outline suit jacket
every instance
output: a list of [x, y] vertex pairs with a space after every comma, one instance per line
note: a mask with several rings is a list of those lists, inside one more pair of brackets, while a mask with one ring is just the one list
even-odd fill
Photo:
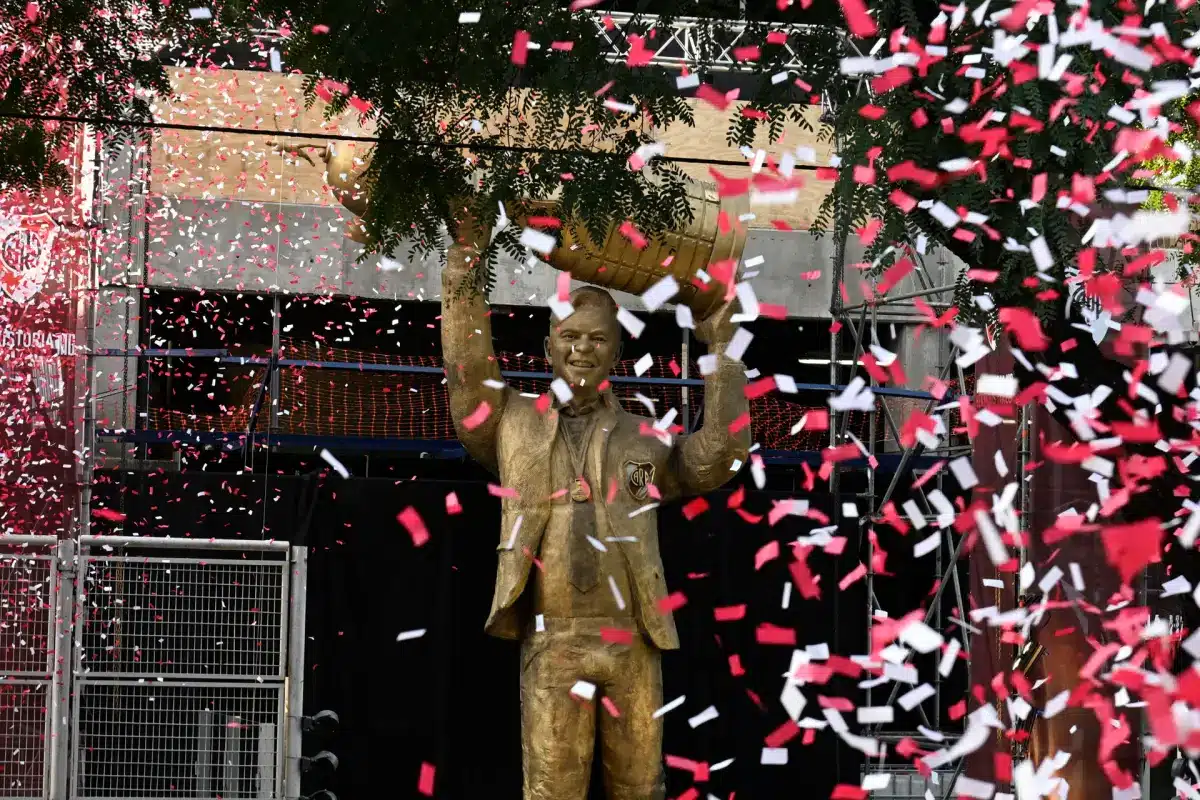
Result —
[[[597, 529], [634, 540], [616, 543], [628, 564], [634, 612], [648, 637], [661, 649], [675, 649], [680, 645], [672, 615], [658, 608], [667, 591], [658, 544], [656, 512], [652, 506], [685, 495], [713, 491], [735, 474], [735, 465], [745, 462], [749, 445], [748, 406], [743, 365], [722, 355], [714, 372], [705, 379], [705, 422], [699, 431], [689, 436], [670, 436], [652, 430], [654, 420], [627, 413], [612, 392], [605, 392], [588, 452], [589, 476], [603, 490], [595, 496]], [[482, 295], [470, 287], [464, 248], [451, 248], [449, 267], [443, 272], [442, 343], [451, 411], [458, 437], [470, 455], [496, 474], [511, 496], [503, 496], [495, 594], [485, 629], [495, 637], [520, 638], [528, 621], [520, 618], [517, 602], [524, 590], [551, 511], [551, 455], [559, 430], [559, 413], [553, 408], [538, 412], [535, 400], [507, 387], [497, 388], [501, 375], [493, 352], [487, 304]], [[462, 422], [477, 411], [487, 403], [487, 419], [469, 429]], [[651, 498], [646, 482], [652, 483], [662, 500]]]

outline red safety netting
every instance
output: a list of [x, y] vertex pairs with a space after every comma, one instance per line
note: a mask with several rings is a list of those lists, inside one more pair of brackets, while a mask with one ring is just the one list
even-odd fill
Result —
[[[338, 362], [350, 364], [415, 366], [439, 369], [435, 374], [368, 372], [355, 369], [284, 367], [279, 370], [280, 401], [277, 432], [290, 434], [428, 440], [455, 439], [438, 357], [389, 355], [352, 349], [322, 347], [307, 341], [284, 340], [281, 358], [312, 362]], [[793, 401], [775, 392], [751, 402], [753, 438], [766, 450], [820, 450], [828, 445], [828, 431], [805, 431], [792, 436], [791, 429], [808, 412], [826, 408], [824, 392], [801, 392]], [[224, 415], [200, 415], [165, 409], [151, 409], [151, 426], [157, 428], [232, 432], [245, 431], [258, 391], [252, 388]], [[651, 410], [638, 394], [653, 403], [653, 414], [660, 418], [673, 408], [682, 413], [683, 391], [678, 385], [634, 385], [617, 383], [613, 389], [628, 411], [649, 416]], [[550, 371], [545, 357], [502, 353], [497, 356], [503, 370], [542, 373]], [[674, 357], [657, 356], [643, 378], [675, 378], [682, 374]], [[898, 426], [903, 424], [913, 409], [924, 408], [926, 400], [894, 397], [886, 399]], [[866, 443], [869, 414], [851, 411], [848, 430]], [[523, 392], [548, 392], [547, 379], [508, 379], [509, 384]], [[703, 404], [703, 388], [691, 387], [688, 400], [693, 416]], [[265, 432], [271, 415], [268, 395], [256, 421], [256, 430]], [[612, 374], [619, 376], [634, 376], [634, 360], [619, 361]], [[887, 443], [894, 438], [880, 420], [878, 434]], [[692, 364], [689, 375], [699, 375], [698, 366]]]

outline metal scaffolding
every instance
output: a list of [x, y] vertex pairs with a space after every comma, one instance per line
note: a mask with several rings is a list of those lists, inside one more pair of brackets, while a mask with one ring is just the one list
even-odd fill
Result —
[[[946, 520], [942, 461], [970, 456], [971, 444], [955, 443], [949, 416], [957, 404], [956, 393], [948, 393], [940, 400], [926, 393], [922, 413], [941, 419], [941, 432], [936, 447], [929, 447], [917, 437], [906, 445], [901, 444], [903, 419], [897, 420], [886, 398], [877, 395], [869, 413], [868, 437], [857, 445], [867, 453], [866, 490], [855, 495], [859, 549], [866, 567], [866, 642], [871, 642], [872, 631], [884, 610], [876, 596], [875, 540], [871, 534], [884, 509], [906, 484], [914, 489], [904, 503], [906, 513], [917, 525], [933, 524], [940, 539], [933, 550], [933, 575], [938, 582], [923, 621], [938, 632], [949, 622], [966, 622], [969, 593], [957, 568], [965, 536], [955, 541], [950, 533], [953, 514]], [[841, 292], [845, 270], [845, 243], [839, 241], [834, 258], [830, 312], [832, 317], [829, 383], [842, 386], [858, 376], [874, 394], [879, 385], [869, 371], [862, 376], [860, 359], [880, 342], [879, 327], [882, 316], [886, 321], [915, 316], [910, 310], [914, 299], [931, 297], [930, 306], [947, 308], [949, 304], [935, 302], [953, 292], [954, 284], [934, 285], [923, 267], [912, 271], [915, 290], [880, 298], [873, 290], [869, 301], [845, 304]], [[900, 463], [881, 493], [874, 466], [879, 446], [889, 440], [901, 449]], [[932, 680], [935, 701], [930, 715], [921, 704], [915, 706], [924, 727], [933, 731], [942, 731], [943, 671], [935, 670]], [[947, 349], [936, 378], [944, 385], [953, 377], [959, 393], [966, 390], [965, 370]], [[886, 730], [874, 725], [871, 735], [885, 743], [910, 738], [938, 746], [922, 731]], [[831, 414], [829, 446], [845, 445], [851, 438], [847, 430], [849, 411]], [[901, 684], [893, 683], [885, 704], [875, 702], [874, 692], [868, 683], [864, 706], [893, 705], [901, 692]], [[948, 797], [962, 763], [941, 786], [922, 783], [918, 797], [927, 789]], [[946, 620], [943, 611], [943, 594], [950, 589], [958, 619]], [[971, 653], [970, 629], [958, 623], [958, 636], [963, 652]], [[829, 480], [834, 497], [841, 497], [841, 470], [835, 468]], [[896, 768], [883, 766], [882, 757], [877, 765], [867, 764], [866, 768], [894, 772]], [[926, 482], [918, 476], [931, 468], [939, 471]], [[940, 516], [933, 499], [943, 504]], [[967, 681], [970, 686], [970, 663], [967, 659]], [[932, 467], [928, 466], [930, 456], [937, 460]]]

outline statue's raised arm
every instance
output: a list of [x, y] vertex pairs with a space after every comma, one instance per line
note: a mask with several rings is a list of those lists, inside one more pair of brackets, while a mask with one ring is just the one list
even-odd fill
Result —
[[699, 430], [678, 440], [671, 459], [671, 477], [678, 483], [669, 494], [698, 495], [715, 490], [730, 480], [747, 458], [751, 441], [749, 418], [749, 402], [745, 392], [746, 383], [745, 368], [740, 360], [731, 358], [726, 353], [737, 328], [731, 321], [733, 300], [721, 306], [696, 326], [695, 333], [700, 340], [708, 345], [711, 366], [704, 378], [704, 399], [703, 422]]
[[497, 433], [509, 390], [503, 386], [499, 364], [493, 350], [489, 303], [483, 293], [481, 254], [487, 243], [487, 234], [470, 223], [462, 223], [448, 252], [447, 264], [442, 274], [442, 306], [441, 329], [443, 365], [446, 375], [450, 410], [457, 437], [471, 456], [492, 472], [498, 474]]

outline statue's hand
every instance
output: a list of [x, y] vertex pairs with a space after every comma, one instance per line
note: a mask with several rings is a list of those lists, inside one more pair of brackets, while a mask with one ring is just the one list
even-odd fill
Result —
[[323, 161], [327, 161], [329, 156], [328, 146], [308, 143], [282, 142], [268, 140], [266, 144], [276, 152], [300, 157], [315, 167], [315, 162], [307, 150], [318, 150], [322, 151], [320, 156]]
[[737, 325], [731, 321], [734, 311], [734, 306], [737, 300], [736, 296], [726, 301], [695, 326], [696, 337], [702, 342], [711, 346], [714, 345], [728, 343], [736, 330]]

